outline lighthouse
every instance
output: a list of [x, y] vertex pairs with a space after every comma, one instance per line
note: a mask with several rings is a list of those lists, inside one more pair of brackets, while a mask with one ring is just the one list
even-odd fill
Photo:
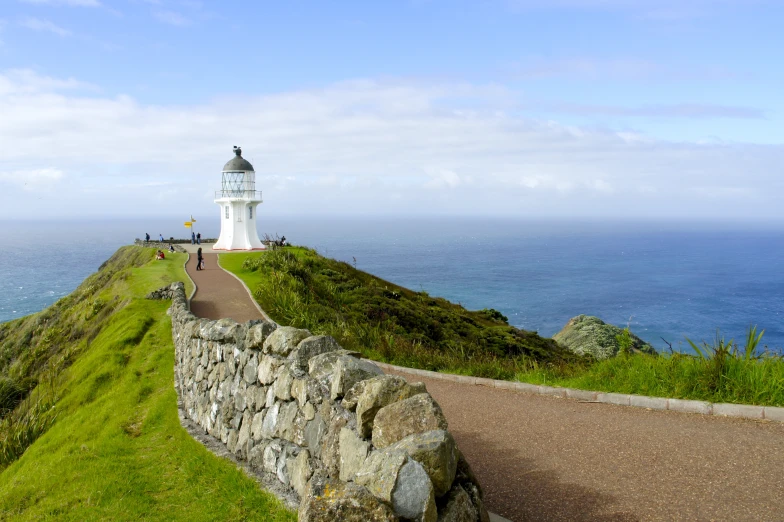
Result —
[[222, 181], [221, 190], [216, 192], [214, 201], [220, 208], [221, 233], [218, 240], [213, 247], [214, 250], [265, 250], [264, 246], [259, 239], [256, 227], [257, 206], [262, 202], [261, 191], [255, 191], [255, 172], [252, 164], [242, 157], [241, 147], [234, 146], [235, 156], [224, 165], [222, 173]]

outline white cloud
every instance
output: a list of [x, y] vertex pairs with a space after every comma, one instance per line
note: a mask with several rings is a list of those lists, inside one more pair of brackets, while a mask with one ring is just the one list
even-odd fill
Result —
[[38, 5], [70, 6], [71, 7], [99, 7], [103, 4], [98, 0], [19, 0], [23, 3]]
[[186, 26], [191, 24], [192, 22], [190, 19], [179, 13], [172, 11], [155, 11], [154, 14], [155, 18], [159, 20], [160, 22], [175, 26]]
[[26, 191], [45, 189], [53, 189], [55, 183], [63, 178], [64, 174], [62, 170], [55, 168], [39, 168], [41, 169], [23, 170], [19, 170], [11, 172], [4, 172], [0, 171], [0, 183], [6, 183], [15, 185]]
[[[146, 105], [126, 96], [108, 97], [89, 92], [77, 79], [51, 79], [30, 71], [12, 71], [0, 74], [0, 172], [38, 171], [54, 165], [70, 175], [51, 204], [52, 212], [63, 214], [85, 208], [109, 214], [161, 214], [161, 205], [150, 201], [165, 192], [166, 212], [212, 211], [211, 191], [218, 188], [222, 164], [231, 157], [231, 146], [240, 145], [257, 170], [258, 188], [265, 192], [265, 212], [438, 212], [541, 215], [694, 216], [703, 217], [756, 216], [784, 218], [784, 209], [776, 199], [784, 190], [784, 147], [719, 142], [679, 143], [658, 140], [639, 134], [591, 129], [522, 117], [517, 110], [506, 110], [515, 94], [498, 86], [360, 80], [320, 88], [253, 97], [222, 99], [191, 106]], [[11, 190], [0, 191], [0, 218], [24, 207], [24, 196]], [[474, 100], [469, 108], [450, 109], [449, 99]], [[745, 191], [708, 189], [704, 187], [743, 187]]]
[[19, 25], [32, 30], [42, 32], [48, 32], [61, 37], [67, 37], [72, 36], [72, 32], [59, 26], [48, 20], [45, 20], [32, 17], [26, 17], [19, 20]]

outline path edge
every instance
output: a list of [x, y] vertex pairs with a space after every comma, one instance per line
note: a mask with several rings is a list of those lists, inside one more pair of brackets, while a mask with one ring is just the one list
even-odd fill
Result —
[[252, 292], [249, 288], [244, 281], [235, 274], [221, 266], [220, 261], [220, 257], [224, 254], [217, 253], [217, 263], [219, 268], [237, 280], [245, 289], [249, 296], [251, 301], [256, 308], [264, 319], [266, 321], [276, 325], [277, 326], [281, 326], [274, 321], [265, 313], [256, 300]]
[[187, 264], [190, 259], [190, 253], [186, 251], [186, 259], [183, 265], [183, 269], [186, 275], [192, 284], [193, 285], [193, 289], [191, 293], [187, 298], [187, 305], [189, 312], [191, 309], [191, 302], [197, 291], [197, 286], [195, 282], [190, 275], [187, 270]]
[[402, 367], [377, 361], [373, 361], [381, 368], [422, 377], [464, 384], [479, 385], [538, 395], [544, 395], [587, 402], [592, 402], [657, 410], [708, 415], [719, 417], [729, 417], [753, 420], [766, 420], [776, 422], [784, 422], [784, 408], [780, 407], [722, 403], [712, 403], [705, 401], [689, 400], [603, 392], [539, 385], [514, 381], [508, 381], [436, 372]]

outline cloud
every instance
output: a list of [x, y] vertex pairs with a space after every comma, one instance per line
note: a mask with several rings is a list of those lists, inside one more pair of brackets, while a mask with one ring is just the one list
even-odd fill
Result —
[[63, 178], [64, 174], [62, 170], [55, 168], [39, 168], [41, 169], [23, 170], [19, 170], [11, 172], [4, 172], [0, 171], [0, 183], [7, 183], [16, 185], [26, 191], [39, 190], [42, 188], [53, 188], [53, 184]]
[[564, 103], [546, 104], [540, 107], [552, 112], [585, 115], [619, 116], [624, 117], [651, 117], [705, 119], [721, 118], [738, 119], [763, 119], [767, 116], [764, 110], [752, 107], [748, 107], [693, 103], [689, 104], [649, 105], [634, 107]]
[[[642, 134], [589, 128], [529, 118], [508, 107], [517, 94], [496, 85], [361, 80], [338, 83], [319, 88], [248, 97], [233, 97], [192, 105], [150, 105], [126, 96], [106, 97], [73, 79], [54, 79], [29, 71], [0, 72], [0, 172], [38, 171], [55, 165], [69, 177], [46, 208], [57, 215], [88, 210], [108, 214], [161, 214], [161, 206], [150, 197], [166, 192], [166, 212], [212, 211], [211, 192], [219, 187], [221, 166], [231, 157], [231, 145], [240, 145], [257, 171], [258, 188], [265, 193], [265, 212], [291, 213], [356, 212], [456, 213], [559, 216], [763, 217], [784, 219], [784, 209], [776, 199], [784, 190], [784, 146], [709, 141], [702, 143], [661, 141]], [[26, 209], [24, 194], [0, 190], [0, 218]], [[450, 100], [473, 100], [470, 105], [450, 106]], [[715, 187], [744, 187], [745, 191], [721, 190]]]
[[189, 25], [193, 22], [190, 19], [179, 13], [172, 11], [165, 10], [167, 11], [155, 11], [154, 14], [155, 18], [161, 22], [167, 24], [180, 27]]
[[61, 37], [68, 37], [72, 36], [72, 32], [57, 25], [50, 21], [31, 17], [26, 17], [19, 20], [19, 25], [26, 28], [36, 31], [51, 33]]
[[103, 4], [98, 0], [19, 0], [23, 3], [38, 5], [66, 6], [72, 7], [99, 7]]

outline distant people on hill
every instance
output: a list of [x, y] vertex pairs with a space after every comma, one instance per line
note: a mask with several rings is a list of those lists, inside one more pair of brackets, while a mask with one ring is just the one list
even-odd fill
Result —
[[165, 255], [163, 251], [162, 250], [158, 250], [156, 255], [156, 259], [159, 260], [161, 260], [165, 259]]
[[196, 237], [195, 232], [192, 231], [192, 236], [191, 240], [192, 244], [195, 244], [196, 242]]
[[202, 234], [198, 233], [196, 235], [196, 240], [197, 244], [200, 244], [201, 239], [201, 235]]
[[173, 253], [174, 251], [175, 253], [175, 250], [173, 246], [173, 244], [169, 244], [169, 251]]
[[150, 237], [149, 233], [146, 233], [145, 236], [145, 241], [148, 242], [150, 241]]
[[164, 238], [163, 238], [162, 234], [159, 234], [159, 242], [162, 243], [164, 242]]
[[282, 236], [281, 240], [280, 241], [280, 246], [285, 246], [287, 245], [287, 241], [285, 236]]

